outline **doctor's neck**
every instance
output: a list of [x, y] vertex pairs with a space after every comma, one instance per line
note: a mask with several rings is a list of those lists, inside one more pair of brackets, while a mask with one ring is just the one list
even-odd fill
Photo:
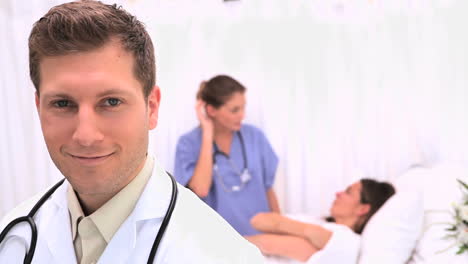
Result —
[[75, 189], [74, 191], [79, 202], [82, 210], [85, 216], [88, 216], [92, 214], [100, 208], [115, 195], [103, 194], [79, 194]]
[[137, 177], [140, 172], [143, 168], [146, 160], [146, 155], [145, 157], [136, 167], [136, 168], [124, 176], [123, 171], [121, 176], [116, 179], [112, 177], [111, 181], [103, 181], [98, 183], [94, 182], [87, 181], [85, 185], [81, 185], [75, 181], [75, 184], [72, 183], [73, 189], [79, 202], [85, 217], [92, 214], [104, 205], [120, 192]]

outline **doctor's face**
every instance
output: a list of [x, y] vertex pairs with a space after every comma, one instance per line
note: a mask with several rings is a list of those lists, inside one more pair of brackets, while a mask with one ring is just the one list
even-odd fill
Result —
[[36, 103], [47, 148], [54, 163], [79, 194], [94, 195], [115, 194], [133, 179], [143, 166], [146, 158], [148, 142], [148, 131], [156, 126], [160, 95], [159, 87], [155, 87], [148, 99], [144, 98], [142, 85], [133, 75], [133, 55], [122, 49], [118, 41], [112, 41], [102, 47], [91, 51], [74, 53], [61, 56], [45, 57], [40, 64], [40, 95], [36, 94]]

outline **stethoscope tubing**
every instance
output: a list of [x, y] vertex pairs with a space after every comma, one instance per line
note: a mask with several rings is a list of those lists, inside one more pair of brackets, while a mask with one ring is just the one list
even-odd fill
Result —
[[0, 243], [2, 242], [10, 230], [16, 225], [22, 222], [27, 222], [29, 225], [31, 229], [32, 234], [31, 237], [31, 241], [29, 249], [26, 255], [25, 256], [23, 263], [26, 264], [30, 264], [32, 261], [34, 254], [37, 241], [37, 227], [32, 217], [28, 216], [25, 216], [19, 217], [10, 222], [5, 228], [0, 235]]
[[[240, 131], [237, 131], [236, 134], [238, 135], [241, 145], [242, 152], [243, 164], [244, 165], [243, 170], [248, 169], [248, 161], [244, 142], [243, 137]], [[216, 164], [216, 155], [220, 154], [221, 155], [226, 156], [224, 157], [229, 158], [229, 156], [225, 153], [219, 150], [215, 142], [213, 142], [214, 151], [213, 154], [213, 164]]]
[[[22, 216], [17, 218], [10, 222], [0, 234], [0, 244], [2, 242], [10, 230], [16, 225], [22, 222], [26, 222], [29, 224], [32, 233], [30, 246], [28, 252], [25, 256], [23, 264], [30, 264], [32, 261], [35, 252], [37, 241], [38, 234], [36, 225], [33, 218], [36, 213], [45, 202], [45, 201], [49, 199], [59, 186], [62, 185], [65, 179], [63, 179], [57, 183], [43, 195], [26, 216]], [[174, 209], [176, 204], [178, 194], [178, 190], [176, 182], [173, 176], [168, 173], [171, 180], [172, 186], [172, 193], [170, 203], [167, 210], [156, 237], [151, 249], [149, 257], [147, 263], [149, 264], [153, 263], [156, 253], [159, 247], [160, 242], [164, 235], [171, 218]]]
[[175, 179], [168, 173], [171, 179], [172, 183], [172, 193], [171, 200], [164, 218], [155, 240], [152, 246], [149, 257], [147, 262], [148, 264], [152, 264], [158, 248], [164, 234], [168, 225], [177, 201], [178, 191]]
[[37, 242], [38, 233], [37, 231], [37, 227], [35, 223], [33, 218], [36, 213], [39, 209], [50, 197], [56, 190], [66, 179], [63, 179], [57, 183], [44, 194], [34, 206], [28, 214], [28, 215], [16, 218], [16, 219], [9, 223], [1, 233], [0, 236], [0, 244], [2, 242], [10, 230], [16, 225], [22, 222], [27, 222], [31, 229], [31, 241], [30, 246], [28, 252], [25, 256], [23, 263], [26, 264], [30, 264], [32, 261], [34, 255]]

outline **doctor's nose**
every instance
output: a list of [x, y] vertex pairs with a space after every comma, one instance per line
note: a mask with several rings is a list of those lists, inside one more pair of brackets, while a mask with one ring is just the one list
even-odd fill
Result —
[[78, 143], [79, 145], [87, 147], [94, 145], [94, 144], [103, 140], [104, 136], [102, 132], [99, 128], [99, 124], [98, 119], [95, 112], [92, 108], [81, 107], [77, 112], [76, 121], [76, 126], [72, 138], [72, 140]]

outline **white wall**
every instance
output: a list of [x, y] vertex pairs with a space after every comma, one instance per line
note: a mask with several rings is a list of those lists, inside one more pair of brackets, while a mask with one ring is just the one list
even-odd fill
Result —
[[[281, 168], [276, 187], [283, 207], [288, 212], [326, 213], [336, 191], [362, 176], [391, 180], [414, 164], [430, 165], [439, 160], [454, 159], [466, 162], [468, 158], [468, 123], [465, 115], [468, 111], [468, 42], [466, 26], [468, 22], [466, 1], [434, 0], [364, 0], [306, 1], [254, 0], [225, 4], [220, 0], [163, 0], [157, 1], [118, 1], [145, 22], [156, 46], [157, 62], [157, 81], [162, 90], [162, 103], [158, 128], [152, 132], [150, 149], [169, 171], [173, 170], [175, 145], [179, 135], [197, 124], [193, 110], [195, 94], [200, 81], [219, 73], [228, 73], [248, 87], [247, 121], [263, 129], [269, 138], [281, 160]], [[0, 128], [0, 217], [16, 204], [61, 178], [48, 156], [34, 105], [33, 88], [28, 75], [27, 39], [32, 24], [52, 6], [62, 1], [26, 1], [0, 0]]]

